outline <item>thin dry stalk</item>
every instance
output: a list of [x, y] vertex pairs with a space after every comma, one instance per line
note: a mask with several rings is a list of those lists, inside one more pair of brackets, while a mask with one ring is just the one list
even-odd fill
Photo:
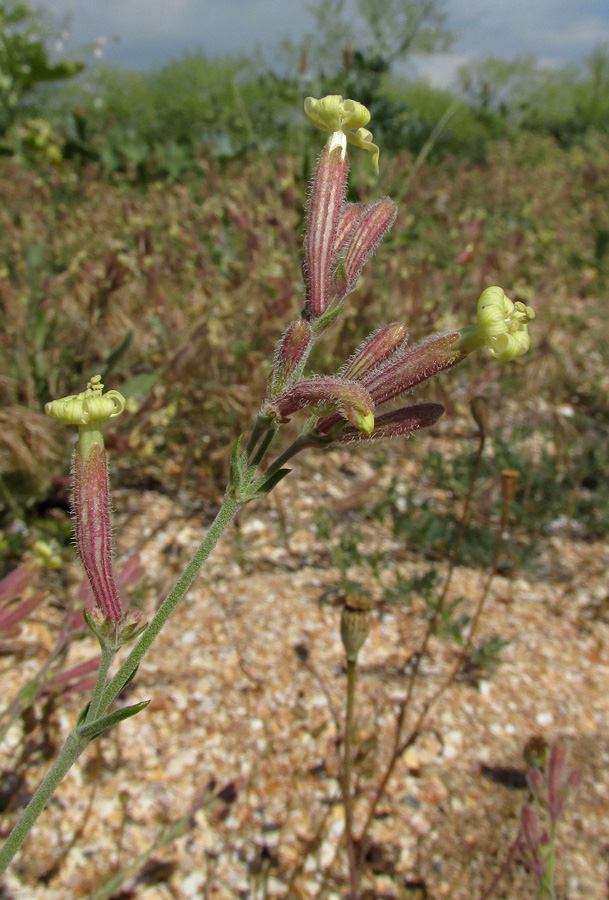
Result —
[[[365, 839], [379, 803], [384, 795], [398, 760], [403, 752], [414, 740], [430, 707], [425, 706], [406, 744], [402, 744], [402, 733], [407, 714], [410, 708], [415, 685], [420, 669], [421, 663], [427, 652], [428, 646], [446, 602], [448, 591], [459, 556], [463, 536], [468, 519], [475, 486], [477, 480], [486, 439], [486, 416], [473, 406], [474, 416], [479, 427], [478, 444], [469, 482], [468, 490], [460, 518], [447, 573], [443, 588], [429, 620], [420, 650], [415, 656], [405, 696], [399, 705], [394, 732], [393, 746], [389, 762], [375, 793], [359, 839], [360, 853], [365, 845]], [[432, 704], [445, 691], [445, 686], [432, 697]]]

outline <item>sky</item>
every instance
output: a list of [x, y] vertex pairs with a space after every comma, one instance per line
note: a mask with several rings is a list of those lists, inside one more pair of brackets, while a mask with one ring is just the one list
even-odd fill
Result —
[[[270, 50], [285, 38], [295, 39], [314, 28], [305, 0], [41, 0], [34, 4], [58, 18], [70, 14], [71, 46], [87, 45], [99, 38], [106, 40], [102, 52], [104, 61], [142, 69], [160, 66], [188, 52], [204, 51], [209, 56], [253, 51], [257, 47]], [[457, 35], [450, 52], [416, 60], [417, 70], [436, 84], [448, 86], [459, 66], [478, 57], [493, 56], [513, 60], [518, 54], [534, 54], [543, 65], [554, 67], [582, 61], [600, 44], [609, 44], [609, 0], [447, 0], [443, 8], [448, 13], [448, 25]]]

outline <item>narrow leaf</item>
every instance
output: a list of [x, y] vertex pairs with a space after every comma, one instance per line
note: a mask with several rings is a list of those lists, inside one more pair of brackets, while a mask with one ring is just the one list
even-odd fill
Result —
[[77, 727], [78, 735], [84, 738], [93, 739], [105, 731], [117, 724], [137, 714], [149, 705], [150, 700], [146, 700], [131, 706], [117, 710], [109, 715], [87, 725], [81, 725]]

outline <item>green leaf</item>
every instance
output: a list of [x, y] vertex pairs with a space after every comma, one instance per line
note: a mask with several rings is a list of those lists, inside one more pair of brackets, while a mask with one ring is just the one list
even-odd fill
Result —
[[127, 719], [136, 715], [149, 705], [150, 700], [146, 700], [131, 706], [117, 710], [109, 715], [87, 725], [79, 725], [76, 730], [81, 737], [91, 740], [115, 725]]
[[240, 457], [241, 451], [242, 435], [240, 435], [235, 442], [231, 451], [229, 470], [229, 483], [233, 486], [237, 486], [241, 482], [243, 474], [243, 463]]
[[262, 498], [271, 492], [276, 485], [286, 477], [292, 470], [287, 468], [282, 468], [269, 477], [262, 475], [251, 487], [247, 497], [248, 500]]

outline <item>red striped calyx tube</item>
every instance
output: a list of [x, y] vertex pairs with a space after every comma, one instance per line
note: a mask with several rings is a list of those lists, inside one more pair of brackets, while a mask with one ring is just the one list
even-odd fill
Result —
[[45, 405], [45, 413], [57, 421], [78, 426], [79, 439], [74, 451], [72, 471], [73, 479], [72, 505], [78, 550], [99, 611], [116, 626], [124, 615], [116, 585], [112, 563], [111, 520], [107, 463], [102, 428], [104, 422], [121, 414], [125, 407], [125, 398], [117, 390], [104, 393], [100, 375], [93, 377], [83, 392], [52, 401]]

